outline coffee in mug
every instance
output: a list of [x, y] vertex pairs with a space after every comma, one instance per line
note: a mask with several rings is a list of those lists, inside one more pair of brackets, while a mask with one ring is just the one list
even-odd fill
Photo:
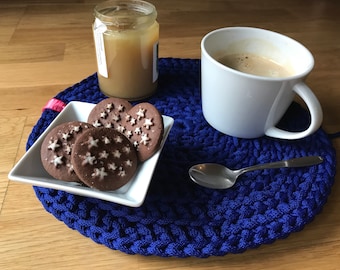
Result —
[[[312, 134], [320, 127], [323, 117], [321, 106], [315, 95], [305, 82], [306, 77], [314, 67], [314, 58], [307, 48], [298, 42], [288, 37], [278, 33], [263, 29], [247, 27], [229, 27], [215, 30], [209, 33], [201, 41], [201, 77], [202, 109], [204, 117], [211, 126], [223, 133], [240, 138], [256, 138], [264, 135], [284, 139], [300, 139]], [[311, 122], [306, 130], [299, 132], [292, 132], [277, 128], [276, 125], [284, 114], [296, 95], [300, 96], [309, 109]]]
[[288, 67], [282, 66], [270, 59], [263, 57], [259, 55], [248, 53], [240, 53], [236, 54], [227, 54], [219, 57], [217, 55], [216, 60], [222, 64], [233, 69], [246, 73], [254, 75], [269, 77], [286, 77], [291, 76], [295, 73]]

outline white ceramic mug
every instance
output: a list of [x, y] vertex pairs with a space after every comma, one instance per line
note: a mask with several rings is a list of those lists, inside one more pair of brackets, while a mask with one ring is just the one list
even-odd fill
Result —
[[[203, 114], [208, 123], [217, 130], [228, 135], [243, 138], [255, 138], [265, 135], [272, 137], [284, 139], [297, 139], [305, 137], [316, 131], [322, 123], [323, 113], [319, 102], [311, 90], [304, 82], [305, 78], [311, 71], [314, 65], [314, 59], [309, 50], [295, 40], [281, 34], [262, 29], [247, 27], [229, 27], [215, 30], [209, 33], [201, 41], [201, 85]], [[284, 77], [274, 77], [254, 75], [239, 71], [222, 64], [217, 60], [223, 54], [243, 54], [256, 55], [273, 61], [281, 66], [291, 70], [291, 75]], [[293, 100], [296, 94], [301, 97], [309, 109], [311, 121], [309, 126], [306, 130], [299, 132], [292, 132], [280, 129], [275, 126], [282, 117]]]

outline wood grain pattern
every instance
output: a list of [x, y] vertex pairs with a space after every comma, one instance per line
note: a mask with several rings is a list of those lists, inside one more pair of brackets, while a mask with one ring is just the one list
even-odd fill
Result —
[[[1, 127], [0, 146], [0, 269], [120, 269], [274, 269], [340, 269], [340, 176], [338, 172], [331, 196], [321, 214], [301, 232], [292, 234], [286, 239], [237, 255], [230, 255], [205, 259], [189, 258], [185, 259], [133, 256], [104, 247], [68, 228], [45, 211], [37, 199], [31, 186], [7, 180], [8, 172], [24, 153], [27, 137], [41, 114], [41, 109], [49, 99], [59, 92], [83, 79], [96, 71], [96, 66], [91, 26], [93, 6], [102, 1], [90, 0], [8, 0], [0, 2], [0, 123]], [[323, 128], [330, 133], [340, 131], [340, 31], [340, 2], [335, 0], [280, 0], [207, 0], [203, 1], [151, 0], [157, 7], [160, 26], [160, 57], [200, 58], [200, 39], [209, 31], [224, 26], [252, 26], [270, 29], [293, 37], [309, 48], [314, 55], [316, 64], [307, 81], [321, 102], [324, 112]], [[335, 150], [340, 151], [340, 139], [334, 139]]]

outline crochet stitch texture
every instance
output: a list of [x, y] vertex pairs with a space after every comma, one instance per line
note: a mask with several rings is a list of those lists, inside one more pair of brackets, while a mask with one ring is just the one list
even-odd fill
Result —
[[[266, 136], [250, 140], [231, 137], [220, 133], [209, 126], [202, 116], [200, 96], [200, 60], [163, 58], [159, 60], [159, 86], [155, 95], [145, 100], [156, 106], [162, 114], [173, 117], [175, 121], [155, 171], [145, 202], [141, 207], [133, 208], [91, 198], [74, 195], [61, 191], [38, 187], [34, 187], [35, 192], [45, 209], [68, 226], [96, 242], [128, 254], [155, 255], [165, 257], [197, 257], [222, 256], [229, 253], [237, 253], [285, 238], [290, 234], [301, 230], [321, 211], [331, 191], [335, 173], [335, 151], [326, 133], [321, 129], [311, 136], [304, 139], [292, 141], [273, 139]], [[321, 155], [325, 161], [320, 165], [303, 168], [289, 168], [255, 171], [243, 175], [232, 189], [224, 190], [212, 190], [201, 187], [191, 182], [188, 175], [188, 169], [196, 163], [209, 162], [221, 163], [235, 169], [256, 164], [303, 156], [307, 155]], [[97, 103], [106, 97], [98, 89], [97, 78], [95, 74], [59, 93], [55, 98], [66, 103], [74, 100]], [[280, 123], [280, 127], [292, 130], [301, 130], [308, 124], [309, 118], [308, 113], [294, 102]], [[45, 109], [29, 137], [27, 144], [27, 150], [56, 116], [59, 112], [49, 109]]]

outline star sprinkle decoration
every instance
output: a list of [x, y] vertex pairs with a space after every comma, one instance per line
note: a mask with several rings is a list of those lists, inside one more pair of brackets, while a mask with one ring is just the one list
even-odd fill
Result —
[[96, 160], [96, 157], [91, 155], [90, 151], [89, 153], [88, 151], [84, 157], [83, 155], [83, 160], [82, 165], [84, 165], [88, 164], [93, 165]]
[[122, 105], [119, 105], [118, 110], [119, 112], [123, 112], [125, 109], [126, 108]]
[[109, 153], [104, 150], [103, 151], [99, 153], [99, 159], [107, 159], [109, 155]]
[[112, 120], [116, 122], [119, 122], [121, 120], [120, 115], [115, 115], [117, 114], [113, 115]]
[[122, 143], [123, 139], [121, 136], [115, 136], [114, 139], [115, 142], [118, 143]]
[[143, 125], [145, 128], [149, 130], [151, 126], [153, 126], [154, 125], [151, 118], [146, 118], [144, 124]]
[[127, 138], [131, 139], [130, 138], [132, 137], [133, 133], [131, 130], [127, 130], [126, 134]]
[[130, 121], [130, 123], [132, 126], [136, 124], [137, 120], [135, 118], [131, 118]]
[[70, 155], [72, 151], [72, 147], [70, 145], [66, 144], [64, 146], [64, 152], [68, 155]]
[[109, 103], [110, 104], [107, 104], [106, 109], [108, 112], [112, 112], [110, 111], [114, 108], [114, 104], [113, 103]]
[[118, 173], [118, 176], [124, 177], [126, 174], [125, 170], [122, 170], [124, 169], [120, 167], [120, 169]]
[[95, 127], [99, 127], [103, 125], [98, 121], [100, 120], [97, 120], [91, 124]]
[[119, 132], [121, 133], [125, 133], [124, 132], [126, 128], [124, 126], [120, 125], [115, 129]]
[[49, 142], [48, 149], [52, 150], [53, 151], [54, 151], [61, 146], [60, 145], [59, 143], [58, 145], [58, 141], [57, 139], [52, 141], [51, 139]]
[[127, 146], [123, 147], [122, 151], [127, 154], [129, 154], [131, 152], [131, 148]]
[[91, 136], [90, 135], [88, 142], [87, 142], [88, 144], [88, 148], [91, 149], [93, 147], [98, 147], [98, 141], [100, 140], [96, 139], [95, 139]]
[[94, 171], [91, 176], [94, 177], [99, 177], [99, 180], [102, 181], [105, 177], [105, 176], [109, 175], [105, 172], [105, 168], [103, 167], [99, 168], [98, 170], [98, 168], [94, 168]]
[[140, 143], [144, 145], [147, 145], [150, 139], [148, 136], [148, 134], [144, 133], [141, 135], [141, 139]]
[[114, 171], [118, 168], [116, 164], [113, 162], [114, 163], [109, 163], [108, 165], [108, 169]]
[[104, 111], [100, 113], [100, 117], [104, 119], [107, 117], [107, 113]]
[[107, 128], [112, 128], [114, 126], [109, 122], [104, 126]]
[[142, 132], [140, 127], [136, 127], [134, 131], [135, 134], [140, 135]]
[[105, 136], [102, 140], [104, 143], [105, 144], [110, 144], [110, 142], [111, 142], [109, 138]]
[[74, 172], [74, 169], [72, 164], [71, 163], [67, 163], [66, 165], [68, 169], [68, 171], [70, 174]]
[[[81, 130], [81, 126], [74, 126], [72, 132], [79, 133]], [[87, 126], [84, 127], [87, 128]]]
[[50, 162], [53, 163], [56, 168], [58, 165], [62, 165], [63, 163], [62, 158], [64, 157], [62, 156], [57, 156], [55, 155], [53, 160]]
[[145, 117], [145, 109], [141, 108], [140, 108], [136, 114], [137, 114], [137, 119], [140, 120], [140, 119]]
[[70, 133], [66, 132], [67, 133], [62, 133], [62, 139], [66, 141], [71, 137]]
[[132, 165], [132, 161], [130, 160], [126, 160], [125, 162], [126, 166], [131, 167]]
[[113, 153], [113, 155], [114, 157], [119, 159], [121, 155], [120, 151], [119, 150], [115, 150]]

